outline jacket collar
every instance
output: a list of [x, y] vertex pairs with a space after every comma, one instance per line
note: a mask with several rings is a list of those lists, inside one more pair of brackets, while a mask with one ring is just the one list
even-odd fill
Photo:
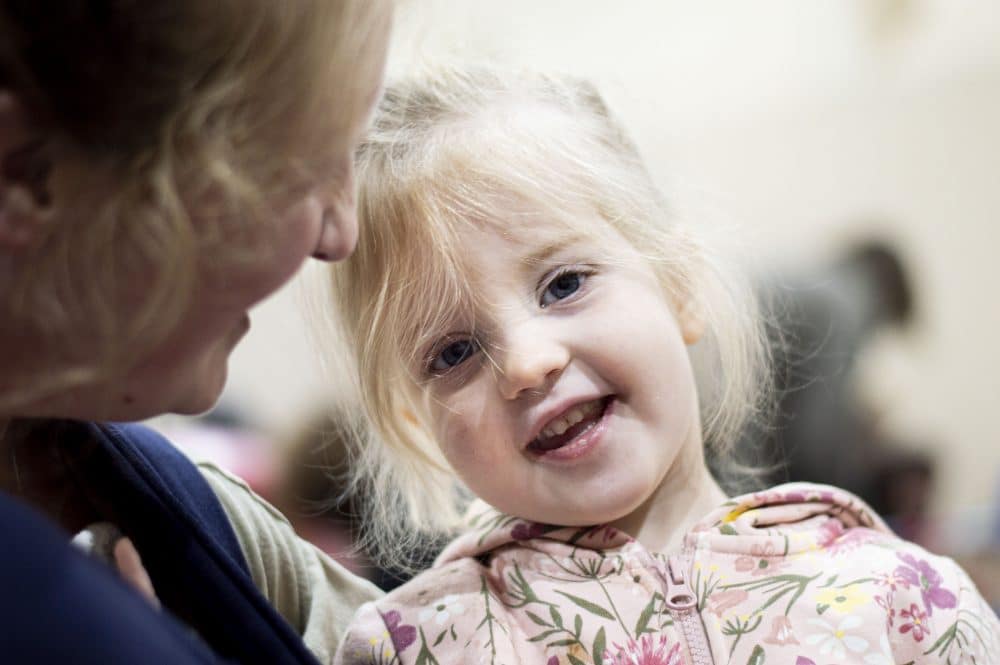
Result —
[[[871, 538], [873, 532], [892, 533], [871, 508], [855, 495], [831, 486], [806, 483], [789, 483], [764, 491], [746, 494], [730, 499], [711, 511], [695, 524], [685, 536], [685, 548], [709, 549], [720, 552], [743, 553], [762, 551], [786, 555], [825, 547], [851, 537], [848, 531], [856, 527], [863, 527], [852, 538]], [[633, 542], [634, 538], [614, 527], [606, 525], [573, 527], [539, 524], [501, 513], [477, 500], [469, 511], [468, 528], [464, 534], [452, 542], [438, 557], [436, 565], [467, 557], [480, 557], [512, 544], [561, 543], [579, 548], [606, 551], [620, 549]]]

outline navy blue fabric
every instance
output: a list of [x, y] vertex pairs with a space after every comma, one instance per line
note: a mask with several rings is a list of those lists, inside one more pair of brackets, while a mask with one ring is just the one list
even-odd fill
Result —
[[[0, 496], [0, 524], [6, 545], [0, 549], [0, 663], [200, 663], [215, 662], [316, 664], [301, 639], [256, 589], [226, 514], [197, 469], [157, 433], [136, 425], [102, 425], [60, 422], [58, 440], [74, 476], [102, 518], [114, 522], [135, 542], [165, 611], [158, 614], [103, 566], [76, 553], [66, 544], [66, 535], [11, 498]], [[199, 639], [172, 617], [193, 628]]]
[[14, 664], [76, 663], [100, 665], [111, 663], [153, 663], [163, 665], [218, 662], [215, 656], [175, 621], [156, 612], [148, 603], [122, 584], [106, 567], [67, 547], [65, 533], [51, 526], [44, 518], [6, 496], [0, 496], [0, 527], [4, 532], [3, 550], [0, 554], [0, 662]]

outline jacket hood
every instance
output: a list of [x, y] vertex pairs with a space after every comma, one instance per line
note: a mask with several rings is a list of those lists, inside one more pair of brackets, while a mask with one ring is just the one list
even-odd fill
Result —
[[[704, 549], [735, 554], [766, 553], [770, 556], [789, 555], [831, 546], [850, 546], [852, 542], [866, 542], [878, 537], [878, 533], [893, 534], [882, 519], [859, 497], [833, 486], [805, 483], [790, 483], [732, 498], [711, 511], [690, 528], [684, 539], [685, 549]], [[439, 556], [435, 565], [468, 557], [481, 557], [511, 544], [525, 545], [525, 541], [538, 540], [563, 543], [579, 548], [606, 551], [620, 549], [635, 542], [629, 534], [609, 525], [568, 527], [531, 522], [501, 513], [481, 502], [476, 502], [470, 512], [468, 531], [450, 544]]]

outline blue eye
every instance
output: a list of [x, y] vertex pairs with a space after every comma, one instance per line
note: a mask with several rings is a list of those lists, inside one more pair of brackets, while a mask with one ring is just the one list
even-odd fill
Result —
[[457, 366], [466, 360], [478, 350], [478, 344], [472, 339], [461, 339], [453, 342], [442, 348], [431, 361], [430, 368], [431, 372], [439, 374], [444, 373]]
[[556, 275], [547, 285], [541, 297], [540, 305], [544, 307], [555, 302], [569, 297], [579, 290], [586, 277], [582, 272], [575, 270], [566, 270]]

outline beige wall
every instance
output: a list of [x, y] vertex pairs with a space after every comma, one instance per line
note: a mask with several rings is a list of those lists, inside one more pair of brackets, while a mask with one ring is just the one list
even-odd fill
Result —
[[[1000, 471], [1000, 308], [997, 304], [1000, 197], [1000, 5], [990, 2], [871, 0], [716, 2], [557, 0], [440, 0], [406, 3], [391, 64], [398, 73], [419, 57], [455, 55], [552, 67], [589, 76], [598, 81], [644, 151], [655, 173], [728, 233], [736, 226], [759, 267], [807, 263], [828, 257], [847, 242], [873, 234], [893, 240], [903, 253], [918, 286], [920, 327], [905, 338], [882, 338], [863, 363], [864, 389], [881, 408], [887, 430], [922, 441], [945, 444], [934, 451], [941, 459], [940, 509], [987, 502]], [[261, 424], [279, 430], [289, 430], [325, 389], [303, 333], [292, 286], [255, 311], [253, 331], [235, 356], [227, 398], [247, 404]]]

